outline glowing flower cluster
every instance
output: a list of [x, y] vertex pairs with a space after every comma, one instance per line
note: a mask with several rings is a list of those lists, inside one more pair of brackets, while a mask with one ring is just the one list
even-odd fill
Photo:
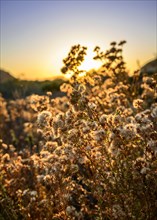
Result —
[[[120, 219], [155, 219], [156, 205], [157, 181], [157, 112], [156, 95], [157, 85], [155, 76], [143, 78], [139, 75], [130, 77], [125, 70], [120, 48], [125, 42], [121, 42], [116, 48], [116, 43], [112, 42], [110, 50], [102, 54], [97, 47], [97, 58], [105, 59], [103, 66], [103, 72], [99, 71], [86, 73], [83, 77], [79, 76], [80, 72], [76, 71], [74, 54], [70, 53], [71, 57], [65, 60], [66, 68], [73, 62], [71, 70], [75, 70], [68, 84], [62, 85], [62, 89], [68, 96], [51, 100], [49, 96], [38, 96], [34, 95], [25, 100], [12, 101], [9, 105], [11, 111], [7, 111], [7, 106], [4, 99], [1, 106], [3, 110], [0, 116], [3, 122], [10, 116], [14, 122], [18, 117], [18, 111], [14, 108], [17, 103], [21, 113], [20, 117], [23, 122], [20, 126], [24, 129], [23, 140], [26, 133], [32, 131], [31, 137], [35, 137], [33, 120], [35, 116], [39, 128], [35, 135], [41, 136], [32, 143], [18, 149], [15, 145], [0, 140], [0, 170], [1, 174], [0, 183], [3, 187], [0, 200], [0, 205], [3, 203], [10, 216], [14, 213], [15, 219], [21, 218], [26, 219]], [[72, 49], [76, 52], [84, 53], [84, 49], [79, 46]], [[0, 128], [7, 128], [0, 122]], [[9, 203], [13, 208], [11, 213]], [[28, 111], [28, 107], [34, 110]], [[136, 80], [136, 84], [131, 84]]]

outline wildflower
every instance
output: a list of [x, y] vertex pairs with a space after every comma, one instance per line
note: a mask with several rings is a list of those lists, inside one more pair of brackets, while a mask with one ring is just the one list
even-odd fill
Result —
[[8, 149], [8, 145], [4, 143], [2, 143], [2, 147], [4, 150]]
[[146, 112], [141, 112], [135, 115], [135, 117], [136, 121], [143, 124], [148, 124], [152, 122], [148, 119], [148, 114], [147, 116]]
[[27, 189], [23, 191], [23, 196], [29, 193], [29, 189]]
[[100, 130], [94, 131], [93, 134], [94, 140], [99, 141], [103, 140], [106, 135], [106, 132], [102, 129]]
[[44, 176], [44, 179], [43, 179], [45, 183], [47, 183], [51, 180], [51, 176], [47, 174], [48, 175]]
[[58, 114], [54, 120], [53, 125], [57, 127], [55, 128], [63, 128], [64, 126], [64, 122], [62, 118], [63, 117], [60, 113], [59, 116]]
[[146, 174], [149, 170], [150, 172], [150, 169], [146, 167], [143, 167], [140, 172], [142, 174]]
[[88, 151], [90, 151], [92, 148], [92, 146], [88, 145], [84, 148]]
[[108, 149], [109, 153], [114, 157], [118, 156], [119, 152], [120, 152], [118, 146], [116, 139], [114, 139], [110, 144], [109, 148]]
[[154, 89], [152, 89], [148, 84], [145, 84], [141, 85], [141, 88], [145, 89], [144, 90], [142, 96], [142, 98], [146, 99], [147, 98], [153, 98], [154, 94]]
[[144, 101], [141, 99], [135, 99], [134, 101], [133, 99], [133, 104], [134, 108], [139, 109], [141, 109], [143, 105]]
[[108, 137], [109, 142], [110, 141], [114, 140], [116, 135], [115, 134], [114, 132], [111, 132]]
[[67, 215], [69, 215], [74, 214], [75, 210], [76, 210], [74, 206], [67, 206], [66, 211]]
[[136, 121], [134, 117], [132, 116], [130, 116], [126, 118], [126, 122], [129, 123], [136, 124]]
[[47, 158], [50, 154], [50, 152], [45, 150], [42, 150], [40, 153], [40, 154], [42, 158]]
[[77, 173], [79, 170], [79, 168], [77, 164], [72, 164], [71, 167], [73, 173]]
[[68, 109], [70, 110], [66, 111], [65, 115], [67, 120], [68, 119], [72, 117], [73, 117], [74, 111], [73, 113], [72, 109]]
[[18, 189], [16, 192], [17, 196], [20, 197], [21, 197], [21, 196], [23, 193], [21, 189]]
[[90, 127], [88, 126], [82, 128], [82, 132], [86, 134], [87, 133], [90, 131]]
[[9, 148], [10, 152], [14, 152], [16, 149], [11, 143], [9, 146]]
[[100, 124], [104, 125], [106, 123], [107, 119], [107, 115], [105, 114], [101, 115], [101, 117], [99, 119]]
[[39, 126], [44, 127], [45, 127], [46, 124], [47, 126], [52, 116], [51, 112], [47, 111], [42, 111], [38, 116], [37, 121], [39, 125]]
[[84, 157], [80, 157], [78, 160], [79, 163], [81, 164], [85, 164], [88, 160], [88, 159], [85, 155]]
[[80, 84], [78, 88], [78, 90], [82, 95], [86, 90], [86, 88], [84, 84]]
[[91, 121], [93, 122], [89, 122], [88, 125], [90, 128], [94, 130], [95, 129], [98, 127], [98, 123], [95, 121]]
[[4, 163], [8, 163], [10, 160], [10, 155], [7, 153], [2, 156], [2, 160]]
[[149, 148], [155, 152], [156, 155], [157, 153], [157, 141], [151, 140], [150, 141], [149, 140], [147, 144]]
[[148, 77], [146, 76], [144, 77], [143, 78], [143, 82], [147, 84], [151, 85], [155, 83], [155, 81], [152, 77]]
[[76, 141], [78, 138], [79, 130], [74, 128], [68, 131], [68, 139], [72, 141]]
[[37, 195], [37, 191], [33, 190], [35, 191], [31, 191], [30, 194], [32, 197], [38, 196]]
[[149, 123], [145, 125], [146, 124], [141, 125], [138, 125], [138, 129], [141, 133], [145, 134], [149, 135], [148, 134], [154, 130], [154, 127], [152, 122], [150, 123]]
[[47, 92], [46, 93], [47, 96], [52, 96], [52, 92], [49, 91]]
[[44, 178], [44, 175], [37, 175], [36, 179], [37, 177], [37, 182], [42, 182]]
[[131, 139], [129, 138], [134, 138], [137, 134], [137, 129], [136, 124], [130, 123], [128, 124], [126, 124], [122, 129], [121, 127], [120, 132], [121, 136], [127, 140]]
[[60, 156], [62, 152], [62, 149], [59, 145], [54, 151], [55, 154], [59, 156]]
[[42, 199], [39, 203], [39, 205], [44, 205], [48, 203], [48, 200], [46, 199]]
[[112, 118], [112, 124], [115, 125], [119, 124], [122, 120], [121, 116], [119, 115], [114, 115]]
[[90, 102], [89, 101], [88, 106], [91, 110], [95, 110], [97, 106], [95, 106], [97, 105], [92, 102]]
[[120, 206], [119, 204], [115, 204], [115, 206], [114, 204], [112, 208], [113, 210], [113, 215], [117, 220], [119, 218], [124, 219], [124, 217], [126, 217], [125, 213], [124, 212]]
[[153, 109], [151, 113], [152, 118], [157, 119], [157, 106], [154, 108]]
[[66, 83], [64, 83], [60, 86], [60, 90], [63, 92], [67, 93], [71, 93], [72, 92], [72, 88], [70, 84]]
[[30, 202], [35, 202], [36, 200], [37, 199], [33, 196], [32, 198], [31, 196]]
[[100, 160], [102, 156], [101, 152], [96, 151], [94, 155], [94, 158], [98, 160], [99, 158]]

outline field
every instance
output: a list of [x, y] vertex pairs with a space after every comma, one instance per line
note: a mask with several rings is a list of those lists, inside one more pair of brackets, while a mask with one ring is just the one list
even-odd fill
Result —
[[62, 84], [60, 88], [67, 96], [52, 98], [51, 91], [44, 95], [33, 94], [24, 98], [11, 100], [0, 97], [0, 216], [0, 220], [72, 220], [116, 220], [155, 220], [157, 215], [157, 75], [140, 74], [140, 71], [135, 71], [132, 77], [127, 73], [123, 56], [123, 47], [125, 41], [118, 43], [112, 42], [109, 49], [102, 53], [99, 47], [95, 48], [96, 55], [95, 59], [102, 59], [102, 67], [100, 71], [90, 71], [86, 73], [78, 69], [86, 52], [86, 48], [79, 45], [73, 46], [64, 61], [63, 74], [71, 72], [71, 77], [68, 82]]

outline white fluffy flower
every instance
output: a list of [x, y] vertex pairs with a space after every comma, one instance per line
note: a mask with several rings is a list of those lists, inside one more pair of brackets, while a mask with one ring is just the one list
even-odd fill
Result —
[[103, 140], [105, 138], [106, 132], [102, 129], [98, 130], [93, 132], [93, 136], [94, 140], [99, 141]]
[[157, 106], [152, 110], [151, 115], [154, 119], [157, 119]]
[[105, 123], [107, 120], [107, 116], [108, 115], [104, 114], [100, 116], [102, 117], [99, 118], [99, 120], [101, 124], [105, 124]]
[[95, 110], [97, 106], [95, 106], [97, 105], [92, 102], [90, 102], [89, 101], [88, 106], [91, 110]]
[[84, 134], [89, 132], [91, 130], [89, 126], [85, 126], [87, 127], [83, 127], [82, 130]]
[[33, 197], [37, 196], [37, 191], [32, 191], [31, 190], [30, 195]]
[[74, 214], [75, 210], [76, 210], [74, 206], [67, 206], [66, 211], [67, 215], [69, 215]]
[[149, 142], [147, 143], [148, 147], [152, 149], [156, 155], [157, 153], [157, 141], [153, 140], [149, 140], [151, 141], [147, 141]]
[[131, 139], [129, 138], [134, 138], [137, 134], [137, 125], [132, 123], [128, 123], [130, 124], [126, 124], [122, 129], [121, 127], [120, 132], [121, 136], [127, 140]]
[[150, 169], [146, 167], [143, 167], [140, 172], [142, 174], [146, 174]]
[[43, 111], [40, 113], [39, 114], [37, 118], [37, 121], [39, 125], [39, 126], [43, 127], [48, 124], [52, 116], [51, 112], [47, 111]]

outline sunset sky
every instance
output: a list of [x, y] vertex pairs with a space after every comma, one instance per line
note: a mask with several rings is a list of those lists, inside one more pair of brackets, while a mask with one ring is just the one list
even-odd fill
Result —
[[[61, 74], [59, 69], [63, 66], [62, 61], [67, 55], [71, 47], [76, 44], [80, 44], [89, 48], [89, 56], [92, 55], [90, 51], [96, 46], [100, 46], [102, 50], [108, 49], [110, 42], [124, 40], [128, 41], [124, 48], [124, 55], [128, 69], [132, 71], [138, 68], [137, 61], [142, 65], [148, 61], [155, 58], [157, 54], [157, 0], [142, 0], [122, 1], [118, 0], [102, 1], [78, 1], [74, 0], [68, 1], [40, 0], [1, 0], [1, 35], [0, 44], [1, 48], [0, 67], [5, 70], [10, 72], [16, 77], [31, 79], [40, 79], [49, 78]], [[99, 67], [96, 63], [91, 63], [88, 59], [85, 68]]]

